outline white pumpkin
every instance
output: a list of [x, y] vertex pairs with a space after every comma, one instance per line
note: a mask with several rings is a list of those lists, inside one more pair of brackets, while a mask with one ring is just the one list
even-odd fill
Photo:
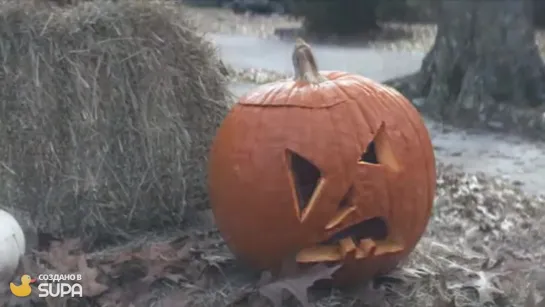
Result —
[[15, 218], [9, 213], [1, 209], [0, 210], [0, 282], [4, 282], [12, 279], [18, 265], [20, 258], [25, 254], [25, 237], [22, 228]]

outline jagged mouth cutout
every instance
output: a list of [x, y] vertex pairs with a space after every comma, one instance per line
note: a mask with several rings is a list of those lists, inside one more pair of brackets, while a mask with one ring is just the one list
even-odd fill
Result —
[[[386, 221], [385, 217], [374, 217], [363, 221], [344, 229], [340, 229], [328, 238], [315, 246], [303, 249], [297, 255], [297, 261], [301, 263], [340, 261], [351, 255], [356, 259], [360, 259], [403, 251], [403, 245], [392, 239]], [[301, 155], [291, 150], [287, 150], [287, 159], [291, 171], [292, 187], [295, 198], [295, 209], [301, 222], [304, 222], [308, 215], [312, 211], [317, 199], [326, 183], [319, 168]], [[393, 171], [399, 171], [400, 168], [391, 148], [382, 122], [382, 124], [375, 134], [373, 139], [361, 155], [355, 167], [387, 167]], [[338, 228], [345, 218], [357, 210], [356, 206], [351, 203], [353, 187], [351, 187], [340, 202], [336, 213], [325, 226], [324, 231], [330, 231]]]

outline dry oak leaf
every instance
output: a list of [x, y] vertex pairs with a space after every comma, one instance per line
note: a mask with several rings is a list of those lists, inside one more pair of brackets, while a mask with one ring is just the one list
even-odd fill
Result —
[[545, 298], [539, 298], [535, 297], [537, 296], [533, 287], [531, 287], [527, 297], [525, 301], [524, 307], [545, 307]]
[[381, 306], [386, 299], [387, 295], [387, 291], [385, 286], [380, 285], [375, 287], [373, 280], [368, 282], [359, 284], [353, 287], [350, 292], [352, 297], [358, 301], [370, 306]]
[[183, 275], [174, 273], [167, 270], [170, 268], [185, 268], [184, 260], [187, 260], [190, 256], [191, 244], [186, 244], [178, 249], [174, 248], [170, 243], [155, 243], [150, 246], [149, 249], [144, 250], [135, 257], [145, 262], [148, 268], [146, 276], [141, 280], [151, 284], [153, 282], [159, 279], [164, 278], [169, 279], [174, 282], [178, 282], [184, 279]]
[[333, 274], [342, 266], [340, 264], [330, 267], [323, 264], [317, 264], [305, 270], [299, 272], [291, 276], [285, 276], [276, 280], [260, 286], [258, 290], [260, 294], [268, 298], [272, 302], [275, 307], [282, 307], [283, 297], [283, 290], [287, 291], [293, 295], [301, 304], [304, 307], [310, 307], [310, 305], [307, 291], [316, 281], [326, 279], [331, 279]]
[[458, 306], [454, 298], [449, 299], [451, 300], [446, 300], [442, 298], [436, 298], [433, 303], [432, 307], [456, 307]]
[[147, 266], [146, 276], [139, 280], [150, 284], [157, 280], [162, 279], [168, 279], [172, 281], [177, 283], [181, 280], [184, 280], [184, 276], [181, 274], [172, 273], [167, 270], [175, 265], [171, 262], [166, 261], [162, 262], [158, 261], [149, 261], [146, 266]]
[[134, 257], [141, 260], [154, 261], [167, 261], [171, 262], [183, 260], [190, 258], [190, 249], [192, 248], [192, 244], [188, 243], [179, 248], [175, 248], [170, 242], [161, 242], [159, 243], [154, 243], [138, 252], [134, 253]]
[[121, 252], [112, 257], [102, 261], [101, 270], [110, 275], [117, 278], [121, 273], [119, 270], [121, 265], [135, 260], [143, 262], [147, 268], [147, 274], [146, 279], [153, 281], [159, 278], [167, 278], [176, 282], [180, 280], [179, 274], [171, 274], [165, 271], [167, 267], [177, 267], [181, 266], [182, 261], [188, 259], [190, 255], [191, 244], [187, 243], [179, 248], [174, 247], [170, 242], [159, 242], [144, 246], [136, 250]]
[[102, 295], [97, 299], [101, 307], [126, 307], [135, 306], [135, 303], [150, 294], [149, 288], [149, 284], [141, 281], [135, 281], [115, 288]]
[[71, 253], [80, 249], [80, 243], [79, 239], [68, 239], [70, 240], [58, 241], [52, 241], [48, 250], [36, 252], [37, 256], [51, 265], [54, 269], [60, 273], [71, 273], [77, 270], [78, 266], [79, 256]]
[[92, 297], [100, 295], [109, 289], [109, 287], [103, 284], [97, 282], [96, 279], [98, 276], [98, 271], [96, 268], [92, 268], [88, 266], [87, 261], [85, 255], [80, 255], [78, 261], [77, 266], [78, 264], [78, 270], [82, 277], [82, 281], [79, 281], [82, 286], [82, 291], [84, 296], [88, 297]]
[[494, 295], [505, 295], [504, 291], [498, 287], [494, 282], [493, 279], [496, 276], [487, 272], [479, 271], [474, 273], [474, 277], [470, 280], [464, 283], [458, 285], [454, 285], [453, 288], [467, 288], [474, 289], [478, 294], [479, 303], [483, 305], [487, 303], [495, 303]]
[[37, 276], [44, 273], [48, 273], [51, 272], [42, 266], [41, 266], [33, 259], [31, 255], [23, 255], [25, 256], [20, 257], [19, 263], [15, 273], [14, 274], [14, 278], [15, 276], [19, 277], [25, 274], [27, 274], [31, 276]]
[[156, 302], [156, 306], [161, 307], [181, 307], [192, 306], [192, 303], [190, 297], [195, 290], [193, 289], [176, 289], [166, 295]]

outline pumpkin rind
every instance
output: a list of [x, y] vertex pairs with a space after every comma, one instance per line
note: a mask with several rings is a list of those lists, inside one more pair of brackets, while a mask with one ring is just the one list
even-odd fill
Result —
[[[343, 245], [343, 267], [335, 276], [340, 283], [369, 278], [391, 269], [411, 252], [423, 233], [430, 217], [435, 191], [435, 160], [428, 132], [419, 114], [409, 101], [395, 90], [360, 76], [342, 72], [321, 72], [326, 81], [315, 84], [289, 80], [263, 86], [241, 98], [224, 120], [214, 140], [209, 159], [209, 187], [212, 207], [218, 228], [233, 252], [257, 268], [277, 270], [286, 256], [308, 248], [312, 249], [335, 234], [364, 220], [382, 217], [386, 222], [390, 239], [397, 241], [382, 248], [385, 254], [360, 258], [347, 240], [341, 240], [339, 246]], [[293, 173], [289, 160], [295, 155], [317, 168], [321, 176], [309, 206], [300, 211], [295, 193]], [[372, 141], [377, 145], [386, 164], [374, 164], [357, 161]], [[348, 207], [339, 208], [341, 202], [350, 191]], [[331, 247], [322, 257], [335, 257]]]

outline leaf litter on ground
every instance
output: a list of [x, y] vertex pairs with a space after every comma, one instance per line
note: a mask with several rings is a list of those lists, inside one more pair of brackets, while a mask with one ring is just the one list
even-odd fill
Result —
[[288, 261], [284, 264], [278, 278], [272, 278], [271, 273], [263, 273], [260, 281], [258, 290], [260, 294], [268, 298], [273, 303], [274, 307], [283, 307], [284, 293], [286, 291], [293, 295], [303, 307], [311, 307], [308, 296], [308, 291], [317, 281], [331, 279], [333, 275], [341, 266], [339, 263], [332, 266], [327, 266], [324, 264], [315, 264], [308, 268], [302, 269], [298, 268], [297, 263], [294, 261]]
[[[148, 306], [152, 298], [157, 306], [212, 307], [272, 307], [274, 301], [278, 302], [279, 292], [290, 293], [291, 283], [298, 285], [291, 298], [283, 301], [283, 306], [300, 306], [310, 302], [317, 307], [345, 306], [352, 307], [418, 306], [437, 307], [495, 306], [504, 307], [545, 307], [545, 274], [543, 268], [545, 256], [545, 197], [524, 195], [516, 187], [496, 178], [467, 174], [439, 164], [437, 195], [433, 214], [425, 234], [413, 252], [399, 268], [375, 280], [372, 285], [362, 286], [354, 290], [334, 289], [322, 296], [313, 288], [305, 294], [314, 276], [302, 278], [289, 269], [284, 270], [291, 274], [266, 275], [258, 282], [259, 277], [245, 272], [237, 264], [213, 225], [207, 225], [202, 232], [191, 230], [188, 235], [176, 236], [176, 240], [147, 239], [147, 243], [120, 248], [115, 252], [84, 254], [77, 240], [53, 241], [47, 249], [28, 254], [22, 261], [24, 269], [17, 274], [26, 273], [33, 276], [43, 273], [86, 272], [85, 282], [93, 295], [107, 288], [104, 292], [88, 299], [101, 306]], [[166, 285], [167, 291], [156, 294], [157, 285]], [[330, 274], [325, 269], [317, 275], [326, 278]], [[24, 302], [37, 302], [38, 298], [32, 297]], [[61, 306], [50, 302], [49, 306]]]
[[[140, 246], [127, 248], [114, 253], [94, 255], [83, 253], [79, 239], [56, 240], [49, 243], [46, 250], [34, 251], [22, 257], [18, 271], [19, 277], [24, 273], [36, 277], [41, 274], [56, 274], [65, 276], [65, 274], [81, 274], [81, 280], [61, 281], [63, 282], [78, 282], [82, 287], [83, 296], [88, 299], [93, 299], [101, 306], [138, 306], [134, 303], [146, 299], [151, 299], [150, 295], [154, 283], [162, 281], [180, 285], [184, 283], [197, 283], [199, 277], [203, 277], [203, 271], [211, 267], [218, 266], [213, 260], [221, 261], [222, 259], [202, 257], [203, 252], [195, 248], [197, 241], [186, 236], [173, 240], [156, 242]], [[186, 290], [180, 290], [167, 296], [161, 304], [166, 307], [171, 306], [182, 306], [179, 298], [190, 292]], [[53, 299], [45, 299], [46, 306], [64, 306], [67, 300]], [[176, 302], [169, 302], [169, 298], [177, 297]], [[0, 302], [4, 302], [3, 296], [0, 296]], [[144, 302], [142, 306], [148, 306]]]

